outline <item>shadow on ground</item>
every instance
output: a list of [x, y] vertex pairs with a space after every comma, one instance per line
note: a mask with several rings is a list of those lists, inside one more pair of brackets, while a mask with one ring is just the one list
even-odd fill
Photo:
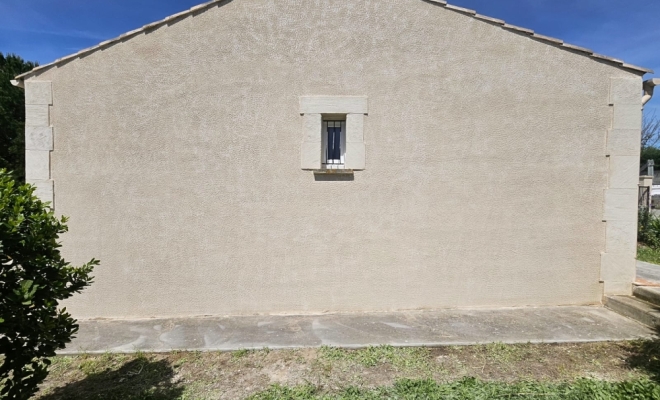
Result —
[[109, 370], [91, 374], [80, 380], [55, 389], [49, 393], [40, 397], [39, 400], [89, 399], [120, 400], [168, 400], [181, 398], [184, 388], [173, 382], [175, 371], [167, 360], [153, 361], [146, 358], [139, 358], [126, 363], [117, 369]]
[[630, 354], [626, 361], [627, 365], [631, 368], [646, 372], [656, 383], [660, 383], [660, 326], [655, 331], [656, 339], [635, 341], [625, 344]]

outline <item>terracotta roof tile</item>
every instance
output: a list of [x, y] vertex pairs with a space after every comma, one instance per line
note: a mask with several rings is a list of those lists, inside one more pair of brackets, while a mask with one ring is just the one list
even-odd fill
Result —
[[590, 49], [579, 46], [574, 45], [567, 43], [563, 43], [562, 46], [569, 49], [584, 53], [588, 55], [592, 55], [594, 52], [591, 50]]
[[478, 19], [490, 22], [501, 25], [504, 25], [506, 21], [498, 19], [486, 16], [479, 14], [475, 14], [474, 17]]
[[564, 41], [563, 40], [547, 36], [536, 33], [534, 33], [533, 36], [536, 39], [555, 44], [559, 44], [560, 45], [564, 43]]
[[596, 53], [593, 53], [591, 56], [594, 58], [600, 59], [620, 64], [624, 64], [624, 62], [622, 60], [614, 58]]
[[451, 4], [447, 4], [444, 6], [448, 9], [459, 12], [475, 16], [477, 11], [469, 9], [452, 5]]
[[534, 32], [533, 30], [505, 23], [502, 27], [505, 29], [511, 30], [527, 34], [534, 34]]

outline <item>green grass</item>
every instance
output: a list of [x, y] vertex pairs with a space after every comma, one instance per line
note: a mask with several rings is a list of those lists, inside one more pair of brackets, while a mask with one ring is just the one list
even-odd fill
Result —
[[652, 263], [660, 265], [660, 249], [654, 249], [649, 247], [645, 247], [639, 246], [637, 253], [637, 259], [641, 261]]
[[221, 398], [261, 400], [422, 399], [566, 399], [570, 400], [660, 399], [660, 341], [646, 340], [629, 342], [574, 344], [525, 344], [509, 345], [498, 343], [470, 346], [436, 348], [376, 346], [353, 350], [330, 347], [272, 351], [268, 349], [243, 349], [229, 353], [217, 352], [175, 352], [160, 354], [115, 354], [63, 356], [53, 358], [50, 375], [37, 396], [39, 400], [87, 399], [92, 400], [207, 400]]
[[488, 359], [501, 364], [506, 364], [523, 360], [526, 355], [526, 345], [509, 345], [502, 343], [492, 343], [490, 344], [486, 344], [473, 346], [478, 350], [485, 355]]
[[[430, 399], [465, 400], [512, 399], [589, 400], [596, 399], [601, 400], [660, 399], [660, 386], [655, 381], [645, 377], [616, 382], [584, 378], [560, 383], [540, 380], [522, 380], [515, 382], [485, 381], [470, 377], [447, 383], [439, 383], [432, 379], [398, 379], [393, 386], [363, 387], [345, 387], [337, 391], [329, 392], [320, 387], [310, 384], [292, 387], [275, 384], [268, 389], [247, 398], [251, 400], [323, 400]], [[329, 363], [342, 362], [372, 368], [386, 363], [401, 371], [429, 371], [435, 368], [430, 350], [426, 348], [398, 348], [386, 345], [353, 350], [324, 346], [319, 351], [319, 359]], [[521, 362], [528, 358], [531, 345], [521, 345], [513, 346], [500, 343], [495, 343], [464, 348], [502, 367]], [[637, 364], [649, 367], [649, 356], [658, 354], [657, 343], [638, 342], [632, 344], [644, 357]]]
[[292, 388], [276, 385], [263, 392], [250, 396], [250, 400], [282, 400], [286, 399], [297, 400], [333, 400], [420, 399], [472, 400], [501, 399], [591, 400], [595, 399], [604, 400], [660, 399], [660, 386], [649, 380], [638, 380], [615, 383], [588, 379], [581, 379], [571, 383], [553, 384], [532, 381], [515, 383], [485, 382], [472, 378], [466, 378], [452, 383], [440, 384], [432, 380], [415, 380], [403, 379], [396, 382], [393, 386], [370, 389], [356, 388], [348, 388], [337, 394], [323, 394], [310, 385], [302, 386]]
[[242, 348], [238, 350], [233, 352], [232, 353], [232, 358], [235, 359], [240, 359], [245, 357], [252, 353], [252, 350]]
[[85, 377], [65, 387], [56, 388], [41, 396], [39, 400], [63, 400], [85, 398], [93, 399], [122, 400], [165, 400], [184, 399], [185, 388], [177, 386], [171, 382], [174, 371], [167, 361], [151, 361], [150, 356], [139, 352], [131, 355], [123, 354], [112, 354], [108, 353], [98, 356], [85, 354], [78, 356], [53, 357], [50, 374], [66, 374], [73, 366]]
[[407, 371], [424, 370], [430, 371], [433, 367], [431, 364], [430, 352], [428, 348], [414, 347], [407, 347], [401, 348], [388, 345], [383, 345], [379, 346], [370, 346], [363, 349], [353, 350], [349, 350], [333, 347], [324, 346], [320, 348], [319, 353], [320, 360], [331, 361], [342, 361], [360, 365], [366, 367], [372, 367], [382, 364], [391, 364], [395, 369]]

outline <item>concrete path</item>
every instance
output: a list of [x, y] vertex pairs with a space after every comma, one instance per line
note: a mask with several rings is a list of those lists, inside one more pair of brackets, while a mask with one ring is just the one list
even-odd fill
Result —
[[638, 283], [650, 283], [660, 285], [660, 265], [657, 265], [641, 261], [637, 261], [637, 279]]
[[61, 354], [81, 353], [188, 350], [235, 350], [240, 349], [314, 347], [324, 345], [354, 348], [383, 344], [398, 346], [425, 346], [460, 345], [495, 342], [514, 343], [539, 342], [579, 342], [624, 340], [651, 337], [652, 330], [602, 307], [592, 306], [567, 306], [559, 307], [453, 310], [426, 312], [331, 314], [308, 316], [274, 316], [206, 317], [178, 319], [114, 320], [93, 320], [81, 321], [78, 336]]

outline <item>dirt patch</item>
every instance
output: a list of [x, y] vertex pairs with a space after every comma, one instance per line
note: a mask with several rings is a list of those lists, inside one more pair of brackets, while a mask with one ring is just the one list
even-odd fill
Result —
[[482, 380], [510, 382], [524, 380], [532, 380], [552, 382], [569, 381], [585, 377], [611, 381], [621, 381], [643, 377], [656, 378], [645, 359], [657, 363], [655, 355], [641, 354], [645, 351], [654, 351], [658, 348], [647, 343], [619, 342], [618, 343], [491, 345], [431, 348], [398, 348], [382, 346], [358, 350], [346, 350], [326, 347], [318, 349], [239, 351], [231, 353], [209, 352], [175, 352], [164, 354], [108, 354], [96, 356], [85, 355], [56, 357], [47, 380], [36, 397], [43, 400], [66, 399], [135, 399], [139, 398], [168, 399], [182, 398], [201, 399], [240, 399], [262, 391], [274, 384], [289, 386], [312, 385], [325, 391], [336, 391], [351, 386], [371, 388], [391, 384], [399, 378], [423, 379], [430, 378], [440, 382], [454, 381], [466, 377], [476, 377]]

